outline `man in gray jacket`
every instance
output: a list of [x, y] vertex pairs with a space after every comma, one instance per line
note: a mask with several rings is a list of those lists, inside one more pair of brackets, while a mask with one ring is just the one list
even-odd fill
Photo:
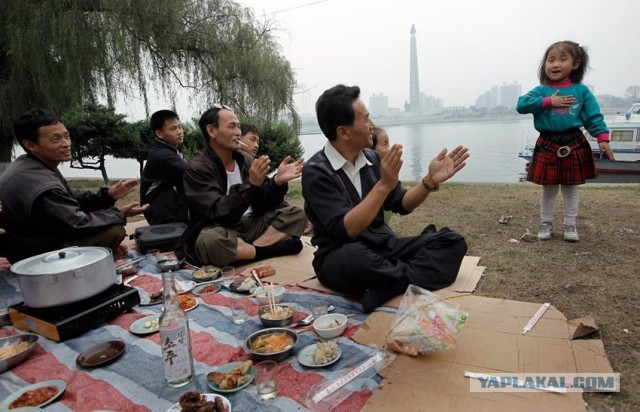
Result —
[[133, 216], [145, 211], [149, 205], [140, 207], [137, 202], [115, 208], [115, 202], [133, 191], [137, 183], [136, 179], [121, 181], [110, 187], [105, 187], [96, 192], [70, 188], [58, 169], [60, 163], [71, 160], [71, 141], [68, 131], [55, 114], [44, 110], [35, 110], [24, 114], [14, 123], [14, 134], [26, 153], [15, 160], [0, 177], [0, 200], [3, 206], [0, 216], [0, 226], [7, 231], [0, 238], [0, 254], [13, 263], [38, 254], [69, 246], [101, 246], [110, 248], [115, 258], [119, 258], [122, 253], [119, 246], [125, 235], [124, 225], [128, 216]]

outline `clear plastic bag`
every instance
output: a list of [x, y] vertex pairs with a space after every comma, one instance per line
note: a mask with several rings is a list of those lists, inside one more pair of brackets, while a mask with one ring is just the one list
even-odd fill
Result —
[[413, 356], [422, 355], [438, 350], [445, 350], [455, 347], [459, 337], [459, 333], [468, 316], [459, 306], [415, 285], [410, 285], [404, 296], [386, 339], [387, 349]]

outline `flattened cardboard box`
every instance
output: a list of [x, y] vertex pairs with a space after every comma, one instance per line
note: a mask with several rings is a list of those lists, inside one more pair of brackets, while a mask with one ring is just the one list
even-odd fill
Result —
[[[490, 393], [470, 392], [470, 379], [463, 376], [465, 371], [492, 374], [505, 372], [518, 373], [565, 373], [588, 372], [612, 373], [612, 369], [600, 340], [571, 341], [567, 321], [563, 314], [552, 306], [538, 322], [531, 332], [522, 336], [522, 328], [539, 308], [541, 304], [468, 296], [452, 299], [469, 313], [468, 321], [462, 328], [458, 346], [451, 350], [420, 357], [399, 356], [386, 372], [382, 387], [374, 392], [363, 411], [400, 410], [404, 412], [433, 410], [438, 411], [584, 411], [586, 407], [581, 393], [569, 393], [561, 394], [544, 392], [522, 393]], [[387, 313], [377, 312], [372, 314], [353, 336], [354, 340], [364, 344], [375, 344], [382, 347], [394, 315]]]

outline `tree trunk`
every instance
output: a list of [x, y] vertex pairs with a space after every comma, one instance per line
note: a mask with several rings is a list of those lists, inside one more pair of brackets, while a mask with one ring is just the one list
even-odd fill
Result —
[[106, 169], [105, 160], [104, 156], [101, 156], [99, 162], [99, 168], [101, 172], [105, 185], [109, 186], [109, 181]]

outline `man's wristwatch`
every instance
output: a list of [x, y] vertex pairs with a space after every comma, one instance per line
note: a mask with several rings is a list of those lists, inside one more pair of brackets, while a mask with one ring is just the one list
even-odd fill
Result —
[[427, 192], [431, 192], [439, 190], [439, 184], [435, 184], [437, 185], [434, 187], [429, 186], [429, 185], [426, 180], [426, 177], [422, 179], [422, 183]]

